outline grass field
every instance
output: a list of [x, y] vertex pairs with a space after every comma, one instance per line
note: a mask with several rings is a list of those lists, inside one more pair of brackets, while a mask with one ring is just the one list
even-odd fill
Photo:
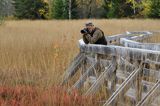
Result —
[[[0, 92], [5, 91], [4, 89], [10, 89], [6, 92], [18, 92], [17, 89], [21, 89], [18, 91], [23, 93], [23, 88], [30, 92], [35, 92], [30, 94], [34, 96], [39, 95], [35, 99], [41, 101], [43, 94], [48, 96], [50, 91], [45, 89], [51, 89], [58, 85], [61, 80], [62, 75], [72, 59], [77, 54], [79, 50], [77, 41], [81, 38], [80, 31], [84, 26], [84, 23], [88, 20], [76, 20], [68, 21], [66, 20], [62, 21], [58, 20], [48, 21], [32, 21], [25, 20], [21, 21], [6, 21], [0, 28]], [[160, 30], [160, 20], [131, 20], [127, 19], [119, 20], [114, 19], [110, 20], [92, 20], [96, 26], [100, 28], [104, 31], [105, 35], [110, 35], [114, 34], [123, 33], [126, 31], [141, 31], [145, 30], [154, 31]], [[44, 93], [42, 94], [35, 94], [39, 91]], [[157, 38], [160, 39], [160, 37], [157, 37], [155, 42], [159, 42], [160, 40], [157, 40]], [[86, 102], [88, 106], [94, 104]], [[1, 100], [0, 103], [7, 103], [3, 100]], [[61, 102], [60, 105], [66, 105]], [[53, 97], [52, 96], [55, 94], [51, 91], [54, 94], [49, 96]], [[70, 103], [69, 105], [75, 105]], [[25, 94], [21, 96], [24, 97]], [[74, 102], [78, 103], [79, 101]], [[68, 97], [70, 100], [72, 99]], [[35, 89], [38, 88], [39, 90]], [[50, 99], [47, 100], [51, 101]], [[31, 88], [34, 87], [34, 89]], [[59, 88], [56, 89], [59, 90]]]

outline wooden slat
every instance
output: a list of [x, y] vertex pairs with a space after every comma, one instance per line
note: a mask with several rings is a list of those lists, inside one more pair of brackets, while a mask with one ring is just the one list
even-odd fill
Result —
[[68, 68], [63, 76], [64, 76], [63, 80], [61, 84], [62, 85], [63, 85], [68, 82], [69, 78], [70, 78], [75, 74], [82, 63], [86, 58], [84, 53], [79, 53], [74, 59], [71, 63], [69, 68]]
[[98, 63], [97, 61], [96, 63], [95, 63], [89, 67], [86, 71], [79, 79], [68, 91], [69, 92], [73, 90], [74, 89], [79, 89], [84, 83], [88, 76], [90, 76], [90, 74], [92, 74], [94, 69], [97, 67]]
[[123, 94], [128, 91], [126, 90], [129, 89], [131, 82], [133, 82], [133, 80], [135, 80], [137, 76], [142, 69], [143, 68], [140, 68], [136, 70], [131, 73], [128, 77], [120, 86], [113, 94], [106, 102], [104, 105], [104, 106], [108, 106], [115, 102], [115, 101], [118, 97], [120, 95], [123, 93]]
[[149, 106], [151, 104], [151, 100], [153, 103], [153, 99], [157, 97], [159, 94], [160, 96], [160, 80], [157, 81], [157, 82], [147, 94], [136, 106], [144, 106], [148, 105]]

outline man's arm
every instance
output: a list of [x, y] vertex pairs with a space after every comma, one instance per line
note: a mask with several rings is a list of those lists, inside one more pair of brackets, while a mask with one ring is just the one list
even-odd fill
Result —
[[89, 42], [86, 38], [86, 34], [83, 34], [83, 40], [85, 44], [88, 44]]
[[94, 44], [97, 40], [103, 36], [102, 32], [98, 30], [94, 32], [93, 37], [88, 34], [85, 35], [86, 39], [91, 43], [89, 44]]

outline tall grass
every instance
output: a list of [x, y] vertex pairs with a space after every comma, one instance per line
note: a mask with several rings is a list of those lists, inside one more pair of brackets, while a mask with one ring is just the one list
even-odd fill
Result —
[[[55, 20], [51, 21], [32, 21], [25, 20], [21, 21], [6, 21], [5, 25], [0, 26], [0, 87], [9, 86], [29, 86], [43, 88], [48, 89], [46, 88], [52, 87], [59, 84], [62, 75], [75, 55], [79, 52], [78, 45], [78, 40], [82, 37], [79, 32], [84, 27], [84, 23], [88, 20], [78, 20], [66, 21], [68, 20], [60, 21]], [[126, 31], [138, 31], [149, 30], [154, 31], [159, 30], [160, 22], [159, 20], [127, 20], [129, 19], [123, 20], [119, 20], [114, 19], [110, 20], [92, 20], [96, 26], [101, 28], [107, 36], [112, 34], [123, 33]]]

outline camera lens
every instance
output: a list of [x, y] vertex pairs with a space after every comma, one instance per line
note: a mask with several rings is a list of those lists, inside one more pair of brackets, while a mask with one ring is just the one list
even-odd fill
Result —
[[85, 31], [83, 30], [81, 30], [81, 33], [85, 33]]

